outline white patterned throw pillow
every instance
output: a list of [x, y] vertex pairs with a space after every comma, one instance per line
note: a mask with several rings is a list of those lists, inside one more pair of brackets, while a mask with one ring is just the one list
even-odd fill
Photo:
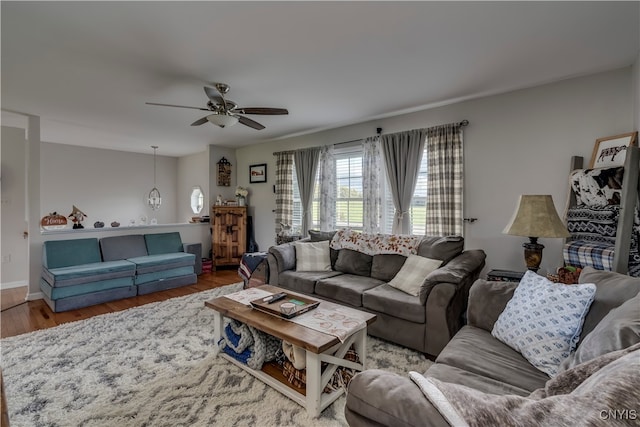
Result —
[[522, 354], [536, 368], [552, 377], [557, 374], [559, 366], [577, 346], [584, 319], [594, 298], [596, 288], [595, 284], [586, 284], [566, 285], [553, 282], [531, 271], [527, 271], [517, 287], [512, 298], [498, 318], [492, 331], [493, 336]]
[[313, 242], [295, 242], [294, 245], [296, 253], [296, 271], [331, 271], [331, 265], [329, 245], [329, 241]]

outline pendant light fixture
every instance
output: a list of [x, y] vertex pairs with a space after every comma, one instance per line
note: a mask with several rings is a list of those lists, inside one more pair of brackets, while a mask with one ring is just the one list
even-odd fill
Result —
[[154, 185], [153, 189], [149, 192], [148, 199], [148, 204], [151, 208], [151, 209], [155, 211], [159, 209], [161, 205], [161, 196], [159, 191], [156, 187], [156, 151], [159, 146], [151, 146], [154, 150]]

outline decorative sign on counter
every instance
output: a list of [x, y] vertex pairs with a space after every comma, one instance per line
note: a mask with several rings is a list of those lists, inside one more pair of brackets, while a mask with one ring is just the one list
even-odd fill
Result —
[[63, 215], [57, 214], [57, 212], [53, 212], [46, 216], [41, 219], [41, 225], [42, 229], [47, 230], [57, 230], [66, 228], [67, 224], [67, 218]]

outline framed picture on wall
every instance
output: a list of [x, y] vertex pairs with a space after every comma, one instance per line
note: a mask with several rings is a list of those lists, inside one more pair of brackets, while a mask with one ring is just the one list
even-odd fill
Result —
[[623, 166], [625, 161], [627, 147], [633, 145], [637, 145], [637, 132], [632, 132], [608, 137], [600, 138], [596, 140], [590, 166], [590, 168], [612, 167]]
[[267, 164], [257, 164], [255, 165], [250, 165], [250, 183], [267, 183]]

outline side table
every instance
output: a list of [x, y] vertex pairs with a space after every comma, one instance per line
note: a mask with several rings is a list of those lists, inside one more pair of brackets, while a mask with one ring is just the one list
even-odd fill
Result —
[[520, 282], [525, 272], [514, 271], [510, 270], [502, 270], [494, 269], [489, 272], [487, 276], [487, 281], [495, 281], [516, 282]]

